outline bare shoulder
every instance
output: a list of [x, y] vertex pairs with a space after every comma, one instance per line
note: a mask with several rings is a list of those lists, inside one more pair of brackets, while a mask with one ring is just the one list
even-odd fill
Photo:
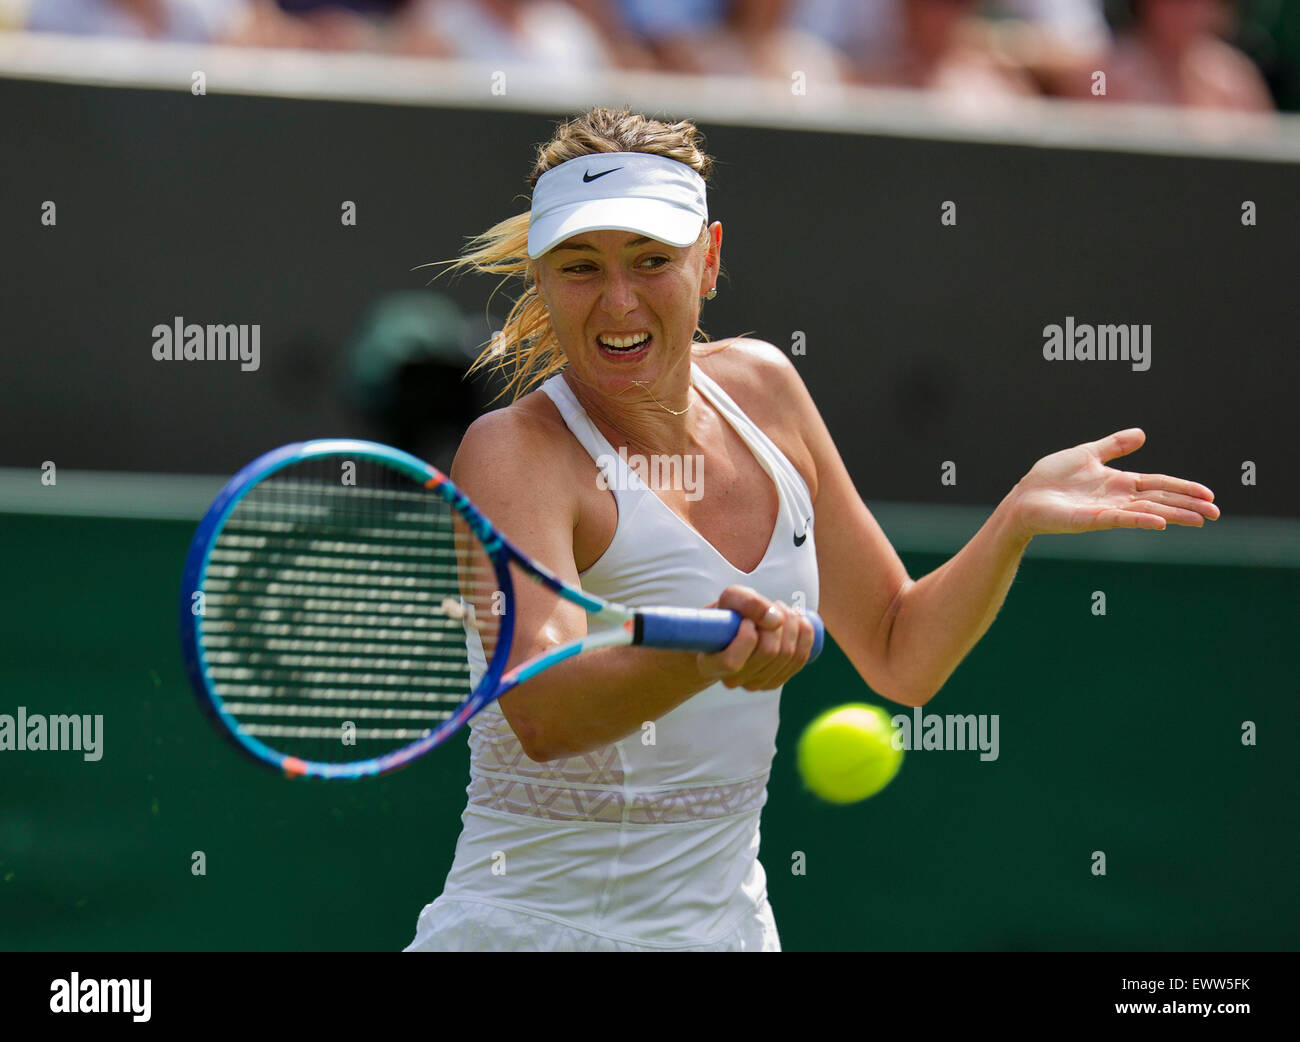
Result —
[[799, 471], [814, 494], [817, 484], [813, 456], [809, 449], [807, 435], [816, 425], [815, 408], [797, 369], [785, 352], [769, 342], [749, 337], [735, 337], [715, 342], [693, 353], [694, 360], [776, 444]]
[[802, 383], [795, 366], [782, 350], [768, 342], [750, 337], [734, 337], [712, 343], [697, 351], [693, 357], [709, 376], [722, 385], [726, 391], [744, 407], [737, 395], [763, 397]]
[[[536, 496], [544, 495], [552, 501], [574, 483], [563, 480], [573, 462], [572, 437], [558, 411], [543, 391], [535, 390], [507, 406], [484, 413], [470, 424], [460, 444], [449, 476], [473, 501], [509, 499], [520, 506], [537, 506]], [[547, 474], [547, 482], [537, 481], [538, 474]], [[487, 510], [486, 502], [479, 503]]]

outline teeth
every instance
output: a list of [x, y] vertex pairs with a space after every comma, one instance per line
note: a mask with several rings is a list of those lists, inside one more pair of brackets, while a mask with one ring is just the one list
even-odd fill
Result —
[[630, 336], [618, 337], [602, 336], [598, 338], [600, 343], [604, 346], [625, 350], [636, 346], [648, 340], [650, 335], [647, 331]]

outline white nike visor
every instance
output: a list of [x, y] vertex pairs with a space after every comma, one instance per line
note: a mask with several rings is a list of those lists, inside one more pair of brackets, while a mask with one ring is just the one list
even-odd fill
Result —
[[705, 179], [687, 165], [663, 156], [641, 153], [617, 152], [592, 154], [564, 162], [543, 174], [536, 183], [532, 197], [528, 243], [529, 257], [534, 260], [573, 235], [596, 230], [620, 230], [635, 232], [680, 248], [695, 243], [708, 219]]

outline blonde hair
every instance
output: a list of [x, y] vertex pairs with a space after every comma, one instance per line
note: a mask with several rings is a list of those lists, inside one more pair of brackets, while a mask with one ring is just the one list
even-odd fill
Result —
[[[510, 393], [514, 400], [567, 365], [551, 323], [549, 312], [535, 285], [537, 262], [528, 257], [529, 212], [509, 217], [470, 239], [459, 259], [439, 262], [447, 272], [460, 273], [468, 270], [503, 275], [498, 290], [518, 276], [524, 283], [524, 291], [515, 301], [500, 332], [492, 337], [469, 368], [470, 375], [482, 370], [501, 374], [507, 383], [497, 397]], [[551, 140], [539, 146], [534, 168], [526, 180], [531, 192], [540, 176], [562, 163], [586, 155], [610, 152], [642, 152], [668, 157], [689, 166], [708, 182], [714, 160], [702, 150], [703, 136], [691, 121], [665, 123], [628, 110], [596, 107], [579, 117], [561, 122]], [[708, 335], [697, 324], [696, 334], [708, 343]]]

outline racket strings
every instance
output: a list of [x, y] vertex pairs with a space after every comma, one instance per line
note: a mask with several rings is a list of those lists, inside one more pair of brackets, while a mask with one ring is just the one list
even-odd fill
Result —
[[496, 648], [504, 607], [494, 566], [476, 538], [442, 497], [388, 466], [370, 460], [328, 455], [296, 463], [266, 478], [247, 493], [226, 520], [210, 554], [204, 581], [205, 607], [201, 622], [205, 661], [223, 712], [234, 718], [243, 733], [265, 740], [283, 754], [334, 764], [366, 760], [415, 741], [453, 715], [466, 700]]

